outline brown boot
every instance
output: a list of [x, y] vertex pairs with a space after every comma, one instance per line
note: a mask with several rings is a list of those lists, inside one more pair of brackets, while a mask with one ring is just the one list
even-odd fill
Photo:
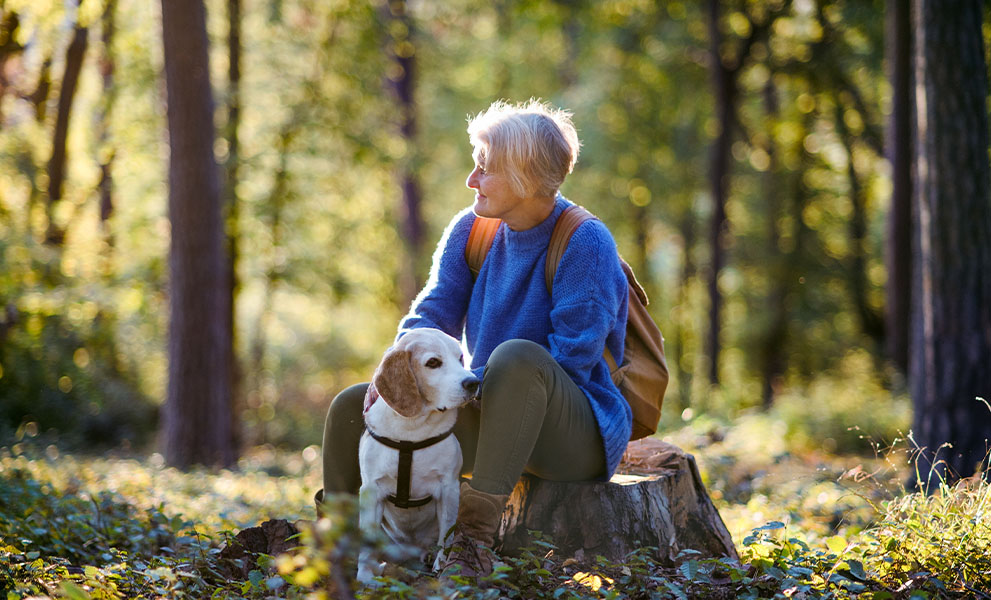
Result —
[[446, 544], [446, 556], [441, 571], [445, 576], [458, 575], [469, 577], [483, 577], [492, 573], [494, 554], [492, 546], [509, 495], [497, 495], [481, 492], [470, 486], [468, 482], [462, 482], [458, 515], [453, 531]]

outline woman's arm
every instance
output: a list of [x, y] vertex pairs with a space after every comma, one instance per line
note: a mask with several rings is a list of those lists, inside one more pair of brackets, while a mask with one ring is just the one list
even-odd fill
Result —
[[427, 327], [439, 329], [457, 339], [461, 339], [467, 309], [474, 282], [465, 260], [465, 247], [474, 217], [469, 207], [457, 214], [446, 228], [435, 250], [428, 280], [412, 304], [410, 310], [400, 323], [397, 339], [408, 330]]
[[577, 384], [581, 386], [588, 382], [593, 368], [602, 360], [604, 348], [608, 346], [617, 361], [621, 361], [627, 313], [628, 285], [620, 264], [615, 244], [605, 225], [598, 221], [588, 221], [580, 226], [573, 235], [558, 267], [552, 287], [551, 332], [549, 339], [550, 352]]

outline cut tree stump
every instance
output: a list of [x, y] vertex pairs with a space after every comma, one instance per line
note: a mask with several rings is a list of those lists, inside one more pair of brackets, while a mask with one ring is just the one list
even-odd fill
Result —
[[239, 532], [229, 545], [220, 551], [221, 569], [228, 578], [238, 580], [247, 580], [250, 572], [258, 568], [257, 561], [258, 555], [263, 554], [274, 556], [287, 552], [300, 544], [293, 538], [299, 533], [299, 525], [304, 522], [293, 523], [283, 519], [274, 519], [263, 522], [259, 526], [247, 528]]
[[656, 560], [672, 565], [680, 552], [689, 549], [699, 551], [703, 558], [727, 557], [739, 559], [730, 535], [702, 483], [694, 457], [673, 445], [651, 438], [630, 443], [618, 474], [608, 482], [555, 482], [524, 475], [514, 489], [502, 518], [497, 540], [503, 554], [516, 555], [535, 539], [529, 531], [539, 531], [556, 546], [560, 554], [581, 559], [600, 555], [615, 562], [621, 560], [632, 551], [649, 546], [658, 548]]

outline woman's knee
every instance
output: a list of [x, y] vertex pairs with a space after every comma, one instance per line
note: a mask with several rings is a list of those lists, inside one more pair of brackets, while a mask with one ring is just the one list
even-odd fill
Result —
[[553, 360], [548, 351], [537, 343], [523, 339], [512, 339], [501, 343], [494, 350], [487, 361], [486, 370], [495, 372], [521, 374], [533, 371], [540, 368], [550, 360]]
[[364, 399], [369, 383], [363, 383], [351, 386], [342, 391], [331, 401], [326, 418], [325, 431], [333, 427], [350, 427], [357, 421], [361, 421]]

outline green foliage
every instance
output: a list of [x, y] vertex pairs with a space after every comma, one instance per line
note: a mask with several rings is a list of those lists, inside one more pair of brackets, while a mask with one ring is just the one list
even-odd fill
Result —
[[[18, 322], [0, 348], [0, 395], [4, 400], [0, 405], [0, 440], [18, 441], [26, 435], [41, 435], [53, 439], [57, 437], [62, 445], [94, 448], [124, 444], [142, 445], [148, 441], [157, 424], [157, 411], [140, 390], [126, 357], [118, 356], [113, 331], [116, 325], [113, 313], [99, 312], [94, 303], [81, 300], [45, 306], [31, 312], [29, 300], [18, 313]], [[86, 326], [71, 322], [73, 317], [51, 312], [67, 305], [69, 315], [81, 311], [97, 311]]]
[[[987, 518], [991, 489], [986, 482], [969, 481], [928, 496], [891, 489], [881, 477], [847, 475], [864, 485], [849, 485], [844, 496], [824, 500], [828, 508], [846, 512], [840, 524], [823, 527], [819, 508], [786, 499], [822, 496], [830, 474], [818, 478], [796, 476], [796, 464], [750, 464], [750, 479], [759, 480], [761, 471], [782, 470], [776, 480], [793, 479], [796, 485], [782, 488], [759, 505], [739, 505], [712, 495], [736, 538], [742, 561], [703, 558], [693, 551], [683, 551], [673, 564], [658, 560], [657, 548], [642, 548], [619, 561], [561, 556], [551, 540], [540, 537], [517, 557], [504, 557], [493, 574], [478, 584], [459, 578], [435, 578], [424, 564], [379, 536], [369, 538], [358, 529], [354, 498], [329, 497], [325, 519], [302, 521], [298, 547], [283, 556], [261, 556], [246, 577], [219, 554], [237, 529], [256, 524], [264, 516], [313, 519], [309, 495], [320, 477], [315, 467], [296, 472], [296, 456], [261, 450], [242, 462], [240, 473], [199, 471], [188, 475], [161, 466], [160, 457], [141, 462], [124, 459], [82, 459], [66, 455], [54, 457], [27, 441], [18, 454], [0, 448], [0, 589], [10, 598], [45, 597], [120, 599], [137, 597], [188, 598], [340, 598], [346, 586], [359, 599], [399, 598], [532, 599], [828, 598], [969, 598], [991, 586], [991, 530]], [[357, 554], [365, 546], [378, 558], [395, 564], [364, 589], [354, 582]], [[723, 472], [717, 460], [719, 445], [711, 445], [700, 465], [706, 479]], [[741, 510], [766, 520], [742, 530], [734, 522]], [[726, 446], [720, 451], [739, 460], [753, 452], [746, 447]], [[754, 485], [751, 501], [768, 490]], [[697, 437], [697, 428], [672, 434]], [[857, 500], [871, 512], [864, 516], [853, 501]]]
[[882, 580], [889, 585], [906, 584], [912, 589], [934, 590], [947, 588], [975, 591], [991, 590], [991, 520], [987, 517], [991, 504], [991, 486], [979, 480], [964, 481], [951, 488], [944, 485], [931, 495], [911, 494], [887, 502], [877, 524], [865, 532], [856, 549], [869, 569], [880, 574]]

